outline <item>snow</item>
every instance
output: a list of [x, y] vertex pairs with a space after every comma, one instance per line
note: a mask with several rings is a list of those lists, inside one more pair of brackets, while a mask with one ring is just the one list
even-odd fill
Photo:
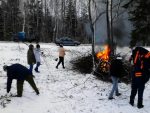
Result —
[[[138, 109], [135, 104], [134, 108], [128, 104], [129, 100], [130, 92], [130, 84], [128, 85], [121, 83], [119, 85], [120, 93], [122, 93], [121, 97], [117, 97], [113, 100], [108, 100], [108, 95], [111, 89], [112, 84], [101, 81], [95, 78], [92, 74], [88, 74], [84, 75], [77, 72], [71, 69], [71, 62], [70, 64], [71, 59], [75, 59], [76, 57], [84, 55], [90, 53], [91, 49], [90, 45], [82, 45], [75, 47], [74, 46], [70, 47], [63, 47], [71, 51], [66, 53], [65, 60], [65, 65], [66, 69], [63, 69], [61, 64], [57, 70], [55, 67], [57, 63], [54, 59], [58, 57], [58, 48], [55, 44], [45, 43], [41, 43], [41, 48], [44, 53], [44, 57], [41, 58], [42, 64], [39, 69], [40, 73], [33, 72], [35, 76], [35, 80], [36, 84], [40, 91], [40, 95], [38, 97], [33, 90], [26, 81], [24, 84], [23, 98], [11, 97], [10, 103], [6, 104], [6, 107], [2, 107], [0, 104], [0, 113], [132, 113], [148, 113], [150, 110], [150, 104], [149, 102], [150, 98], [149, 93], [150, 95], [150, 87], [149, 83], [146, 84], [146, 88], [144, 94], [144, 105], [145, 105], [143, 109]], [[1, 69], [4, 64], [10, 65], [14, 63], [20, 63], [28, 67], [27, 60], [27, 56], [26, 58], [28, 46], [22, 43], [4, 42], [0, 42], [0, 74], [0, 96], [6, 94], [6, 73]], [[130, 49], [126, 47], [127, 48], [121, 48], [116, 51], [122, 54], [130, 53]], [[11, 93], [16, 95], [16, 80], [14, 80], [12, 86]], [[137, 102], [137, 96], [135, 102]]]

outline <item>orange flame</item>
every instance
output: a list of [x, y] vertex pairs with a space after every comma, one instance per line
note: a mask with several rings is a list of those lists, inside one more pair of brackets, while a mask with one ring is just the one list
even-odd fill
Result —
[[109, 57], [110, 49], [108, 45], [106, 45], [105, 44], [104, 49], [105, 50], [98, 52], [96, 56], [97, 56], [97, 58], [107, 61], [109, 60]]

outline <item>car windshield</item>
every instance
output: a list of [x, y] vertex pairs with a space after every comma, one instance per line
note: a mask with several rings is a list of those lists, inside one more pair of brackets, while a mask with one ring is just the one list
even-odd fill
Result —
[[67, 39], [68, 41], [72, 41], [72, 39]]
[[72, 39], [65, 37], [59, 39], [62, 41], [74, 41]]

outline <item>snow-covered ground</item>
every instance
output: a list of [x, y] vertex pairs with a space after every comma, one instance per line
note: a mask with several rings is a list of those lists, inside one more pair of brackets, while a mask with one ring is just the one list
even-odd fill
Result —
[[[86, 45], [86, 46], [82, 45], [77, 47], [64, 47], [70, 50], [70, 52], [67, 52], [65, 59], [65, 65], [66, 69], [63, 69], [61, 64], [57, 70], [55, 67], [57, 63], [54, 59], [58, 57], [58, 47], [54, 44], [49, 44], [41, 43], [41, 48], [44, 52], [45, 56], [42, 59], [42, 64], [39, 69], [41, 71], [38, 74], [33, 71], [35, 76], [35, 81], [40, 91], [40, 95], [38, 97], [26, 81], [24, 84], [23, 98], [11, 97], [10, 103], [6, 104], [5, 108], [0, 105], [0, 113], [149, 113], [150, 109], [150, 87], [149, 83], [146, 84], [146, 88], [144, 94], [144, 105], [145, 105], [143, 109], [138, 109], [135, 104], [135, 107], [133, 107], [128, 104], [129, 100], [130, 92], [130, 85], [126, 85], [123, 83], [119, 84], [120, 93], [122, 93], [121, 97], [117, 97], [113, 100], [108, 100], [108, 95], [111, 89], [111, 83], [106, 83], [96, 79], [93, 75], [89, 74], [84, 75], [76, 72], [73, 70], [71, 68], [70, 60], [82, 55], [87, 54], [91, 51], [91, 47]], [[6, 94], [6, 80], [7, 82], [6, 73], [2, 70], [2, 66], [5, 64], [9, 65], [15, 63], [20, 63], [28, 67], [27, 60], [27, 56], [26, 58], [28, 46], [22, 43], [18, 43], [0, 42], [0, 96]], [[131, 54], [129, 48], [124, 48], [118, 49], [118, 53], [125, 54]], [[16, 80], [14, 80], [12, 86], [11, 93], [16, 95]], [[136, 97], [135, 103], [138, 101]]]

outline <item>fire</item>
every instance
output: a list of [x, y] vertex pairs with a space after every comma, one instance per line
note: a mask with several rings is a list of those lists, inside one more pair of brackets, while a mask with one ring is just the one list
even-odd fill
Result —
[[96, 55], [99, 60], [100, 58], [98, 65], [100, 71], [104, 73], [108, 73], [110, 65], [109, 63], [109, 59], [110, 49], [108, 45], [105, 45], [104, 48], [104, 50], [100, 52], [99, 51]]
[[110, 49], [108, 45], [105, 45], [104, 48], [104, 50], [100, 52], [98, 52], [96, 56], [98, 56], [96, 57], [105, 61], [109, 61], [109, 57]]

